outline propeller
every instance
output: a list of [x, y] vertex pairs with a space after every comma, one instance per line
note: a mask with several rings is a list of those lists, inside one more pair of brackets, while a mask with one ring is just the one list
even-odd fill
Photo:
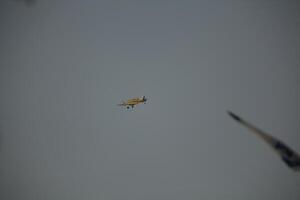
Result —
[[143, 98], [144, 103], [146, 103], [147, 99], [144, 95]]

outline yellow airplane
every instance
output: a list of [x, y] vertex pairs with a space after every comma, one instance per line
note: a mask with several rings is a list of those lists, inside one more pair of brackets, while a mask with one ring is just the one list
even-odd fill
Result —
[[135, 105], [142, 103], [146, 104], [147, 99], [144, 95], [142, 98], [136, 98], [128, 99], [128, 100], [124, 102], [123, 100], [122, 103], [118, 104], [120, 106], [125, 106], [128, 110], [131, 106], [133, 109]]

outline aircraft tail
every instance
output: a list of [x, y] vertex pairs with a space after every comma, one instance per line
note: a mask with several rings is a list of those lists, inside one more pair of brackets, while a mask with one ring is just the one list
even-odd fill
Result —
[[119, 104], [116, 105], [121, 106], [123, 106], [127, 104], [123, 101]]

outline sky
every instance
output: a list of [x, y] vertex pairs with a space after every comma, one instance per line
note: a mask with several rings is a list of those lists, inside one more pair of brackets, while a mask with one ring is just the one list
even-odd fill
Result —
[[[227, 1], [153, 1], [37, 0], [30, 4], [21, 1], [3, 0], [0, 4], [0, 187], [0, 199], [11, 200], [103, 200], [183, 200], [217, 200], [251, 200], [255, 199], [274, 200], [299, 200], [300, 175], [290, 170], [261, 140], [227, 116], [227, 110], [231, 110], [246, 120], [285, 142], [295, 151], [300, 152], [300, 106], [300, 54], [300, 3], [292, 0], [260, 1], [231, 0]], [[144, 95], [149, 99], [147, 103], [128, 110], [116, 105], [123, 100]]]

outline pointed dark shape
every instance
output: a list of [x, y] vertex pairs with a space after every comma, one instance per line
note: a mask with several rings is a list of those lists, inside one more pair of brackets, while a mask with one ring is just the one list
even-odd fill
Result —
[[227, 111], [230, 116], [237, 121], [242, 121], [242, 119], [230, 111]]
[[295, 171], [300, 171], [300, 156], [288, 146], [278, 139], [262, 131], [251, 124], [245, 121], [241, 118], [235, 114], [229, 111], [228, 110], [228, 114], [234, 119], [247, 128], [259, 137], [265, 142], [277, 153], [287, 166], [294, 170]]

